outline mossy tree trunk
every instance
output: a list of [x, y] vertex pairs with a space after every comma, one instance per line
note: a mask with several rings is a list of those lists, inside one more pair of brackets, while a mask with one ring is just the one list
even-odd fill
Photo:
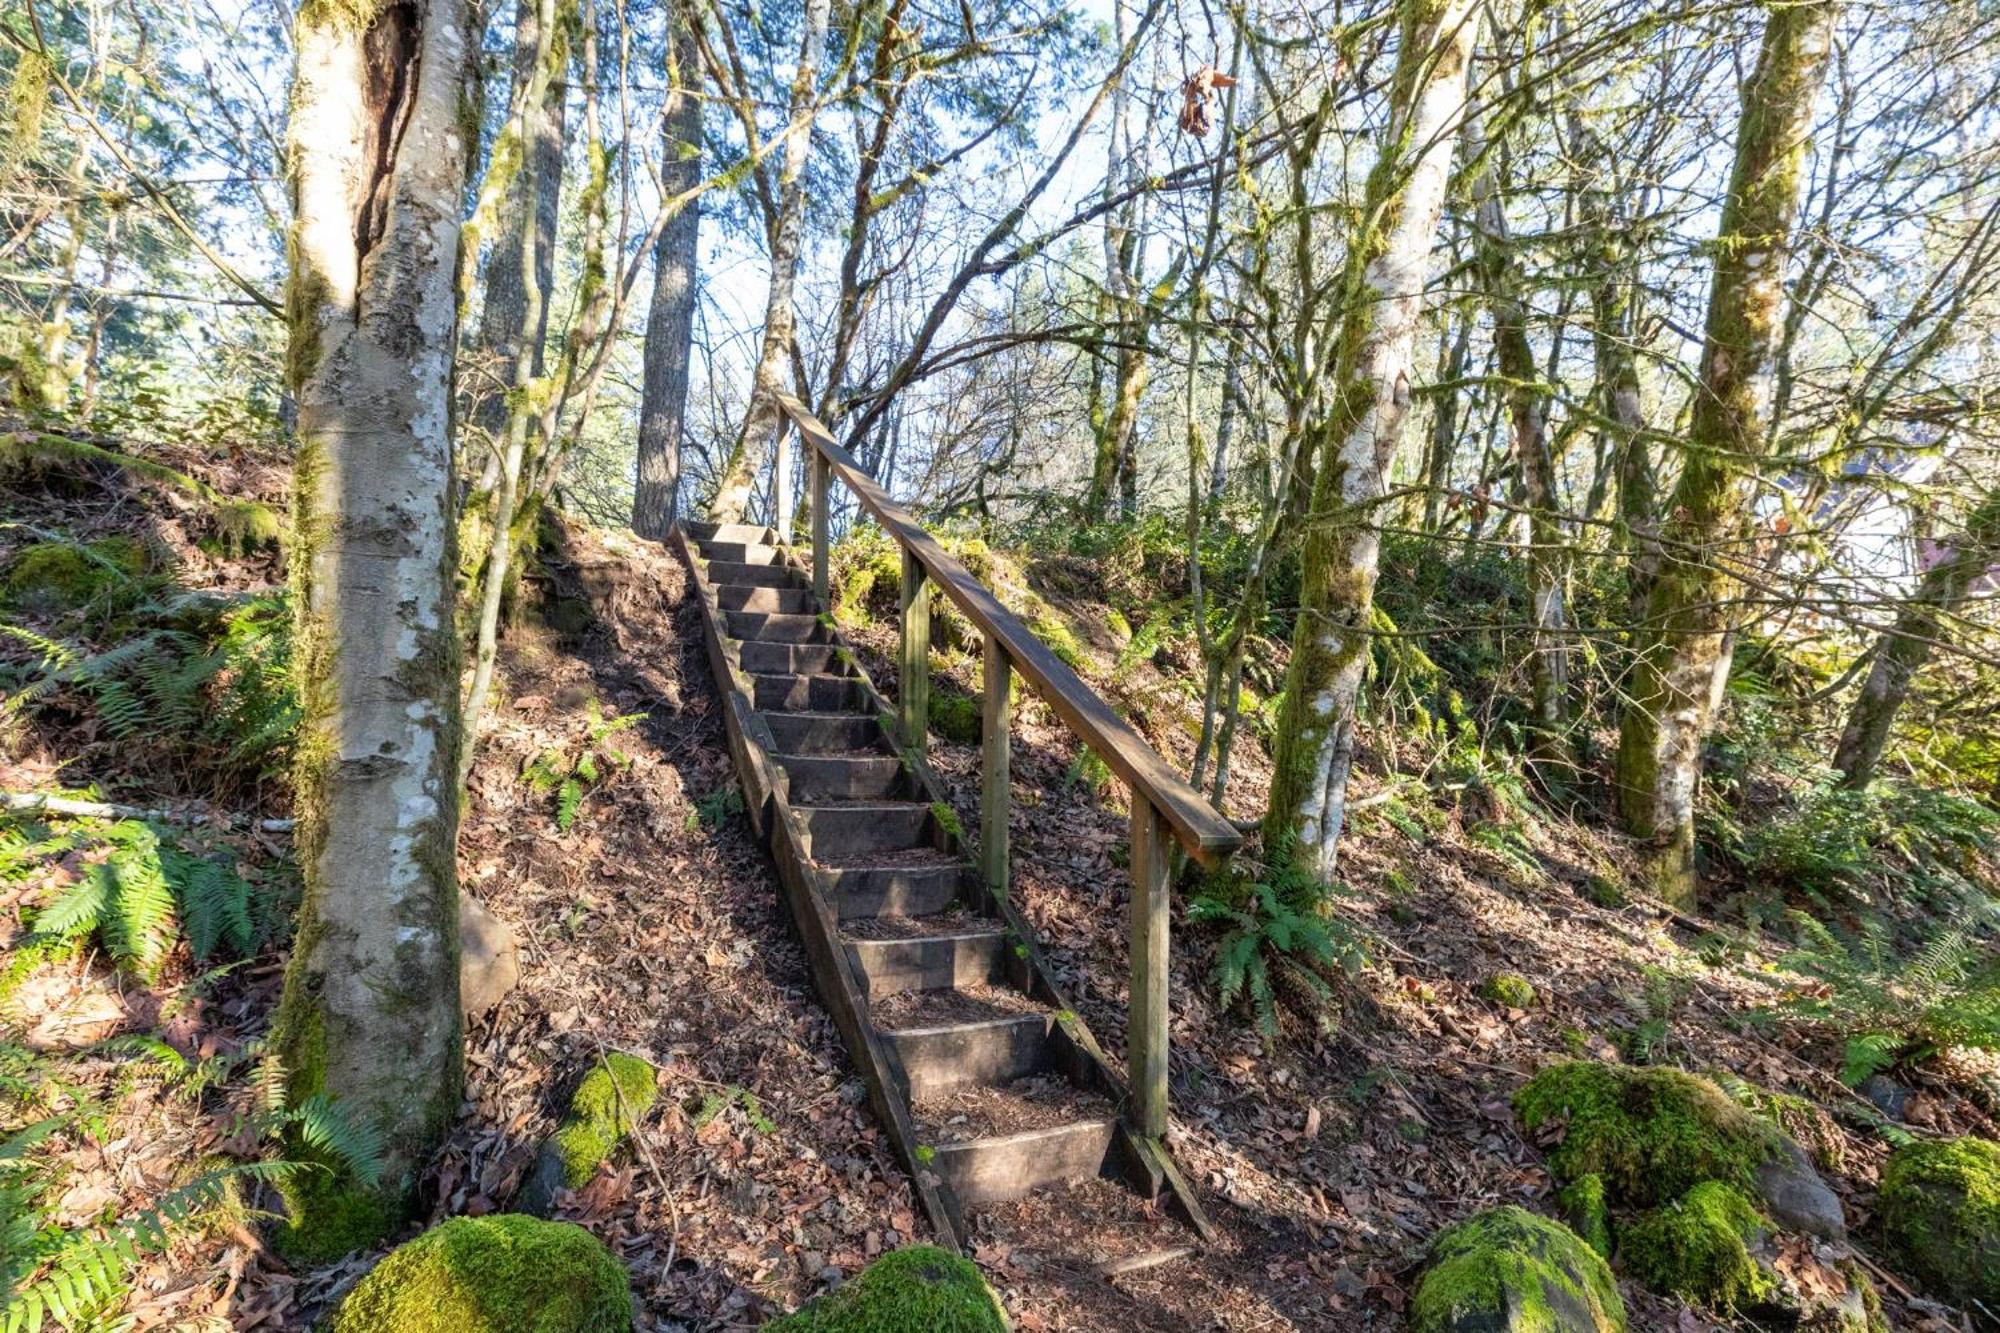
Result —
[[1494, 162], [1501, 149], [1496, 145], [1489, 154], [1481, 127], [1474, 120], [1465, 131], [1469, 159], [1480, 164], [1472, 183], [1475, 211], [1475, 265], [1493, 322], [1494, 355], [1505, 389], [1516, 472], [1528, 512], [1529, 549], [1528, 560], [1533, 636], [1531, 648], [1532, 715], [1531, 754], [1545, 765], [1562, 763], [1568, 722], [1569, 666], [1568, 557], [1560, 521], [1557, 470], [1547, 431], [1549, 389], [1538, 368], [1529, 337], [1527, 283], [1511, 239]]
[[790, 94], [789, 114], [775, 217], [770, 220], [769, 244], [771, 271], [762, 341], [743, 427], [722, 472], [709, 517], [722, 524], [744, 521], [758, 470], [776, 442], [781, 422], [776, 396], [784, 392], [796, 326], [794, 295], [803, 235], [805, 200], [804, 174], [819, 95], [818, 74], [825, 52], [831, 0], [806, 0], [799, 53]]
[[1471, 0], [1406, 0], [1400, 5], [1399, 52], [1390, 93], [1390, 117], [1348, 251], [1339, 335], [1332, 351], [1325, 410], [1309, 427], [1301, 453], [1316, 460], [1302, 552], [1301, 604], [1286, 681], [1264, 837], [1268, 849], [1291, 847], [1301, 863], [1330, 881], [1344, 818], [1358, 699], [1367, 663], [1381, 524], [1379, 506], [1409, 407], [1412, 359], [1432, 248], [1464, 113], [1475, 22]]
[[454, 1112], [462, 1085], [456, 881], [458, 654], [453, 618], [452, 381], [458, 322], [455, 284], [468, 139], [460, 104], [475, 47], [465, 0], [311, 0], [298, 10], [289, 151], [294, 222], [290, 236], [288, 377], [298, 405], [296, 592], [300, 619], [298, 658], [304, 716], [297, 760], [298, 856], [306, 887], [274, 1036], [293, 1103], [325, 1091], [348, 1121], [370, 1124], [385, 1145], [383, 1178], [368, 1190], [328, 1172], [311, 1173], [292, 1191], [294, 1252], [317, 1257], [369, 1242], [400, 1221], [418, 1175]]
[[[561, 80], [538, 80], [538, 53], [544, 51], [540, 0], [518, 0], [509, 107], [521, 99], [532, 82], [541, 88], [538, 110], [521, 156], [526, 169], [513, 177], [500, 204], [501, 227], [488, 262], [477, 343], [488, 355], [489, 383], [476, 396], [474, 423], [497, 443], [508, 425], [506, 390], [514, 385], [516, 365], [525, 355], [531, 376], [543, 374], [548, 320], [546, 302], [534, 321], [524, 324], [530, 274], [545, 295], [553, 286], [555, 242], [565, 158], [564, 145], [567, 88]], [[487, 490], [496, 482], [498, 447], [482, 470]], [[549, 34], [560, 45], [566, 45], [566, 34]], [[523, 246], [524, 234], [532, 234], [532, 246]]]
[[1727, 600], [1734, 581], [1719, 553], [1740, 535], [1748, 511], [1748, 464], [1760, 456], [1768, 439], [1762, 418], [1789, 244], [1813, 114], [1840, 9], [1837, 0], [1810, 0], [1769, 7], [1757, 68], [1743, 90], [1734, 168], [1719, 224], [1701, 363], [1684, 450], [1683, 468], [1660, 527], [1660, 566], [1651, 583], [1636, 636], [1638, 654], [1622, 719], [1616, 777], [1621, 811], [1627, 830], [1651, 843], [1648, 877], [1659, 896], [1677, 905], [1692, 904], [1696, 886], [1694, 813], [1702, 747], [1712, 719], [1714, 681], [1729, 626]]
[[1834, 767], [1842, 773], [1842, 785], [1855, 790], [1866, 786], [1873, 778], [1913, 678], [1946, 630], [1945, 623], [1964, 603], [1974, 583], [1989, 573], [2000, 559], [2000, 490], [1989, 494], [1969, 517], [1963, 532], [1938, 562], [1922, 574], [1910, 599], [1902, 606], [1892, 627], [1875, 643], [1869, 674], [1852, 705], [1835, 754]]
[[[654, 249], [654, 281], [645, 334], [632, 527], [642, 538], [664, 539], [678, 514], [680, 450], [689, 380], [698, 265], [700, 202], [690, 198], [661, 230]], [[669, 199], [693, 190], [701, 181], [702, 108], [700, 63], [694, 49], [689, 0], [670, 0], [670, 43], [666, 67], [670, 89], [663, 118], [661, 193]]]

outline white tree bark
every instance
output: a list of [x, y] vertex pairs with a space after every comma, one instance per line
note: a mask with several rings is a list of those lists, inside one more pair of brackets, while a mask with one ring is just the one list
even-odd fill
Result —
[[295, 1101], [324, 1090], [348, 1118], [372, 1124], [386, 1145], [386, 1174], [373, 1190], [326, 1172], [302, 1173], [291, 1191], [292, 1219], [282, 1243], [304, 1257], [324, 1257], [369, 1241], [399, 1223], [420, 1169], [456, 1111], [462, 1072], [454, 850], [457, 820], [458, 650], [453, 618], [452, 387], [458, 313], [455, 286], [468, 134], [459, 106], [473, 48], [464, 0], [316, 0], [300, 9], [289, 143], [294, 207], [288, 292], [289, 374], [298, 405], [296, 584], [304, 719], [298, 757], [299, 858], [306, 887], [275, 1034]]
[[1287, 678], [1265, 835], [1267, 849], [1290, 845], [1300, 863], [1330, 883], [1345, 815], [1358, 698], [1368, 659], [1381, 524], [1378, 508], [1408, 412], [1413, 355], [1432, 249], [1463, 118], [1475, 24], [1472, 0], [1404, 0], [1389, 123], [1369, 182], [1350, 254], [1325, 416], [1312, 425], [1308, 445], [1318, 457], [1302, 565], [1302, 601]]
[[785, 378], [796, 327], [794, 292], [804, 224], [804, 169], [809, 153], [817, 103], [819, 67], [824, 58], [831, 0], [807, 0], [798, 61], [791, 89], [787, 136], [779, 184], [778, 210], [770, 238], [771, 273], [762, 343], [742, 430], [722, 475], [710, 517], [721, 523], [741, 522], [747, 510], [756, 474], [773, 447], [781, 424], [776, 396], [787, 391]]

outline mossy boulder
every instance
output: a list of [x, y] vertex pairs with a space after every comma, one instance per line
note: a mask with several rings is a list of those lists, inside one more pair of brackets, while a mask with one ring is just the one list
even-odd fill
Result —
[[1536, 988], [1523, 977], [1508, 971], [1495, 974], [1482, 983], [1478, 992], [1482, 998], [1512, 1009], [1527, 1009], [1533, 1006], [1537, 998]]
[[105, 596], [131, 589], [135, 579], [145, 572], [147, 562], [143, 548], [126, 537], [112, 537], [86, 544], [58, 540], [37, 543], [24, 548], [8, 564], [0, 582], [0, 604], [12, 610], [37, 615], [58, 615], [83, 608]]
[[1609, 1199], [1624, 1206], [1649, 1207], [1671, 1202], [1707, 1180], [1731, 1184], [1760, 1199], [1768, 1212], [1785, 1227], [1837, 1239], [1845, 1235], [1840, 1202], [1817, 1174], [1803, 1150], [1777, 1126], [1747, 1110], [1710, 1081], [1678, 1070], [1580, 1061], [1555, 1065], [1541, 1072], [1515, 1095], [1515, 1110], [1530, 1133], [1548, 1145], [1550, 1165], [1564, 1184], [1592, 1174], [1602, 1177]]
[[1599, 1175], [1589, 1174], [1574, 1180], [1559, 1193], [1558, 1202], [1569, 1224], [1600, 1256], [1609, 1259], [1612, 1253], [1608, 1211], [1603, 1180]]
[[523, 1189], [517, 1205], [527, 1213], [544, 1214], [552, 1207], [557, 1189], [581, 1189], [651, 1108], [659, 1095], [655, 1067], [639, 1057], [614, 1052], [591, 1068], [572, 1095], [569, 1108], [554, 1134], [542, 1146], [534, 1169]]
[[896, 1250], [878, 1259], [851, 1281], [801, 1307], [798, 1311], [764, 1326], [766, 1333], [1004, 1333], [1010, 1326], [1001, 1305], [972, 1262], [935, 1247], [919, 1245]]
[[1681, 1198], [1636, 1219], [1621, 1229], [1619, 1255], [1624, 1268], [1651, 1288], [1702, 1305], [1725, 1310], [1755, 1307], [1769, 1302], [1778, 1292], [1774, 1280], [1752, 1252], [1762, 1246], [1771, 1229], [1745, 1193], [1734, 1185], [1712, 1180], [1694, 1186]]
[[1890, 1157], [1882, 1179], [1879, 1210], [1883, 1231], [1908, 1267], [1934, 1294], [1965, 1304], [1974, 1301], [2000, 1310], [2000, 1144], [1970, 1136], [1951, 1140], [1917, 1142], [1898, 1149]]
[[982, 732], [982, 710], [979, 702], [965, 695], [936, 692], [931, 699], [929, 714], [929, 729], [939, 737], [952, 744], [965, 745], [979, 744]]
[[348, 1295], [327, 1323], [328, 1333], [620, 1333], [632, 1327], [632, 1303], [626, 1270], [602, 1243], [581, 1227], [514, 1214], [451, 1219], [391, 1252]]
[[1617, 1286], [1603, 1258], [1584, 1240], [1559, 1223], [1510, 1205], [1477, 1215], [1446, 1230], [1435, 1241], [1409, 1311], [1411, 1333], [1620, 1333], [1627, 1325]]

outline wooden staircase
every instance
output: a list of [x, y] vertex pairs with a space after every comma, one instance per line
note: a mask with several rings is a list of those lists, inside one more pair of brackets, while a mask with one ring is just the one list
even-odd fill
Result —
[[[765, 526], [684, 524], [672, 538], [693, 572], [711, 665], [726, 702], [727, 732], [754, 826], [768, 841], [815, 979], [942, 1244], [963, 1248], [967, 1210], [1109, 1175], [1150, 1199], [1162, 1197], [1205, 1240], [1210, 1224], [1165, 1151], [1166, 840], [1174, 825], [1134, 782], [1134, 967], [1132, 1050], [1137, 1096], [1117, 1074], [1046, 968], [1033, 933], [1008, 899], [1006, 835], [1009, 690], [1014, 669], [1034, 684], [1088, 697], [1087, 719], [1101, 732], [1109, 710], [980, 587], [973, 618], [987, 634], [985, 831], [976, 865], [924, 756], [928, 634], [924, 579], [978, 585], [871, 482], [800, 405], [785, 406], [813, 446], [814, 548], [810, 566]], [[903, 682], [895, 705], [881, 696], [833, 627], [826, 600], [825, 491], [836, 469], [899, 540], [905, 524], [922, 542], [905, 541]], [[1179, 781], [1121, 721], [1107, 734], [1088, 734], [1115, 769], [1129, 768], [1140, 747], [1144, 782]], [[1184, 786], [1169, 792], [1184, 816], [1207, 812], [1192, 849], [1208, 858], [1234, 848], [1235, 832]]]

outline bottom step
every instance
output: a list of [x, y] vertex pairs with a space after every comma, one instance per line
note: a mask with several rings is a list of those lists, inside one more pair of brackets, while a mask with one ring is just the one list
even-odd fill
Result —
[[1116, 1122], [1112, 1116], [1045, 1129], [1027, 1130], [1011, 1135], [935, 1147], [930, 1165], [961, 1202], [968, 1206], [1013, 1200], [1039, 1189], [1095, 1178], [1101, 1173], [1115, 1138]]

